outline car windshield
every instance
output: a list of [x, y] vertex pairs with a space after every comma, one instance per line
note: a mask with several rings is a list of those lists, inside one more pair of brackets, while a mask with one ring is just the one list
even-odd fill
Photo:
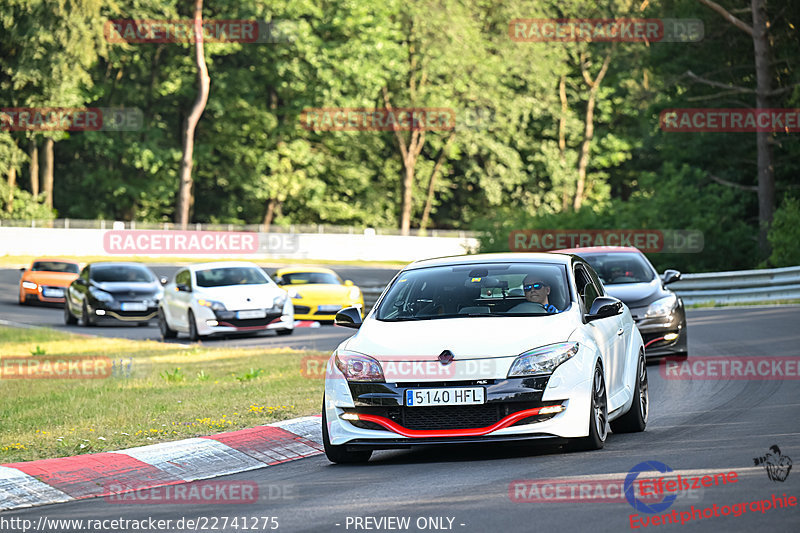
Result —
[[269, 283], [268, 279], [261, 269], [253, 267], [223, 267], [196, 271], [197, 285], [201, 287], [215, 287], [237, 285], [248, 285]]
[[653, 280], [656, 274], [653, 268], [642, 254], [630, 252], [632, 253], [590, 254], [579, 254], [591, 265], [605, 285], [649, 282]]
[[79, 269], [77, 264], [65, 262], [47, 261], [38, 261], [33, 263], [31, 270], [34, 271], [58, 272], [65, 273], [79, 273]]
[[377, 320], [396, 321], [479, 316], [545, 316], [555, 311], [562, 311], [569, 307], [570, 299], [565, 266], [547, 263], [489, 263], [483, 264], [440, 266], [406, 271], [398, 276], [384, 297], [377, 312]]
[[309, 272], [284, 273], [281, 277], [284, 283], [292, 285], [297, 284], [330, 284], [341, 285], [342, 283], [340, 279], [336, 275], [331, 273]]
[[106, 265], [102, 266], [91, 266], [90, 275], [92, 281], [104, 283], [107, 282], [137, 282], [150, 283], [155, 281], [154, 275], [147, 269], [143, 267], [124, 265]]

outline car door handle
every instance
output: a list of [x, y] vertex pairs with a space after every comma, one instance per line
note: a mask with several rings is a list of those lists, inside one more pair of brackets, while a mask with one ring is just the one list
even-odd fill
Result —
[[623, 328], [620, 328], [618, 329], [616, 334], [619, 336], [623, 335], [624, 331]]

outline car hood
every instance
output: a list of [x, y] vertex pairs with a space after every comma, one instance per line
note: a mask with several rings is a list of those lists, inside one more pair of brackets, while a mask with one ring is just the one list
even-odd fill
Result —
[[195, 297], [200, 298], [204, 298], [222, 303], [229, 310], [242, 310], [258, 308], [271, 308], [275, 297], [286, 293], [276, 286], [267, 284], [247, 284], [245, 285], [235, 285], [216, 287], [198, 287], [195, 293]]
[[78, 277], [78, 273], [45, 272], [40, 271], [35, 272], [26, 272], [23, 277], [23, 279], [35, 282], [42, 285], [60, 286], [65, 287], [67, 286]]
[[351, 288], [343, 285], [325, 284], [299, 284], [283, 286], [286, 290], [293, 289], [302, 296], [310, 298], [332, 300], [336, 302], [342, 299], [347, 299]]
[[630, 308], [643, 307], [662, 297], [666, 296], [671, 293], [662, 287], [660, 279], [656, 278], [648, 283], [632, 283], [609, 285], [604, 286], [607, 292], [612, 296], [621, 300]]
[[580, 322], [580, 316], [575, 310], [554, 315], [531, 317], [465, 317], [402, 322], [383, 322], [371, 318], [366, 320], [356, 335], [346, 342], [345, 349], [369, 355], [380, 361], [402, 360], [407, 361], [435, 361], [442, 351], [450, 350], [457, 360], [510, 356], [516, 356], [530, 349], [567, 340]]
[[96, 287], [101, 290], [115, 295], [119, 294], [132, 293], [135, 295], [147, 295], [160, 293], [161, 285], [156, 282], [151, 283], [137, 282], [98, 282], [92, 281], [91, 286]]

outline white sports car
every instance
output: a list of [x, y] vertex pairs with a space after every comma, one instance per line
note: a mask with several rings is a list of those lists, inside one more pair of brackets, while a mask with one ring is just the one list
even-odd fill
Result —
[[159, 327], [163, 338], [175, 338], [178, 332], [187, 332], [191, 341], [215, 334], [248, 333], [266, 330], [275, 330], [278, 335], [292, 334], [294, 327], [294, 311], [291, 298], [254, 263], [229, 261], [197, 264], [181, 268], [164, 288], [164, 296], [159, 305], [158, 314]]
[[358, 332], [338, 346], [328, 362], [323, 403], [323, 440], [327, 458], [335, 463], [366, 462], [374, 449], [403, 448], [415, 445], [562, 438], [578, 449], [598, 449], [604, 446], [609, 426], [615, 432], [644, 431], [648, 415], [648, 387], [643, 342], [628, 309], [618, 299], [608, 297], [591, 266], [574, 254], [478, 254], [420, 261], [408, 265], [391, 282], [363, 323], [357, 308], [345, 308], [335, 317], [338, 326], [358, 328]]

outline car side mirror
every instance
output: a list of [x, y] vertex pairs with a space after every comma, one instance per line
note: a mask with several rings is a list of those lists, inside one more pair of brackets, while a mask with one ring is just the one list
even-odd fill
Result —
[[20, 272], [24, 273], [27, 269], [24, 267], [22, 267], [18, 270], [20, 270]]
[[334, 325], [339, 326], [357, 329], [361, 327], [362, 323], [361, 313], [359, 307], [346, 307], [335, 314]]
[[79, 284], [77, 285], [81, 285], [85, 286], [88, 285], [87, 281], [84, 279], [79, 277], [75, 279], [75, 283]]
[[344, 280], [344, 285], [350, 287], [354, 285], [353, 281], [349, 280]]
[[681, 272], [673, 269], [667, 269], [662, 275], [662, 283], [665, 285], [681, 280]]
[[275, 283], [280, 286], [282, 286], [286, 283], [285, 282], [282, 277], [278, 276], [277, 275], [274, 279]]
[[159, 280], [162, 286], [167, 284], [168, 282], [168, 278], [164, 276], [162, 276]]
[[191, 287], [190, 289], [189, 285], [183, 284], [176, 284], [176, 288], [178, 291], [185, 292], [191, 292]]
[[623, 310], [623, 304], [619, 299], [611, 297], [597, 297], [593, 302], [589, 313], [585, 315], [586, 320], [589, 321], [615, 316], [621, 314]]

